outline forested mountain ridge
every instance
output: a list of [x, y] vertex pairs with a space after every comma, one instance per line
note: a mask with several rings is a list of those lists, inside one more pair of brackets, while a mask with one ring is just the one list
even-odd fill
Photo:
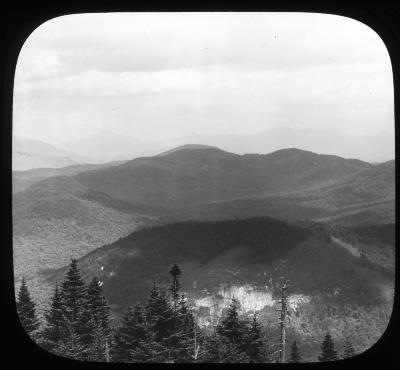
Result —
[[356, 160], [349, 160], [334, 156], [319, 155], [295, 149], [285, 149], [266, 155], [236, 155], [216, 148], [203, 146], [184, 146], [155, 157], [145, 157], [107, 167], [81, 171], [75, 168], [62, 170], [70, 176], [51, 176], [36, 182], [13, 195], [13, 234], [17, 276], [23, 271], [31, 273], [38, 268], [20, 262], [24, 255], [35, 256], [33, 265], [46, 269], [61, 265], [56, 253], [67, 254], [73, 250], [74, 257], [79, 257], [91, 250], [113, 241], [137, 229], [138, 225], [161, 224], [186, 220], [217, 220], [258, 216], [270, 216], [285, 219], [311, 219], [332, 220], [338, 224], [343, 218], [360, 220], [359, 213], [369, 223], [394, 222], [394, 160], [375, 166]]
[[100, 192], [91, 190], [67, 176], [59, 176], [46, 179], [34, 184], [24, 191], [19, 192], [13, 195], [13, 234], [14, 270], [16, 279], [20, 279], [23, 273], [27, 278], [34, 276], [42, 269], [60, 267], [68, 263], [72, 256], [79, 257], [92, 250], [131, 232], [144, 222], [146, 218], [140, 210], [135, 210], [130, 204]]
[[316, 154], [295, 149], [286, 149], [265, 155], [252, 154], [238, 155], [210, 147], [204, 148], [183, 148], [162, 156], [138, 158], [120, 165], [109, 168], [83, 172], [73, 177], [78, 181], [93, 189], [100, 190], [113, 196], [130, 202], [161, 206], [167, 208], [177, 208], [215, 201], [227, 201], [244, 198], [261, 197], [279, 193], [283, 191], [305, 189], [311, 186], [319, 186], [368, 168], [370, 164], [357, 160], [349, 160], [334, 156]]
[[[379, 261], [372, 261], [354, 253], [341, 243], [341, 233], [322, 225], [285, 222], [265, 217], [212, 222], [181, 222], [139, 230], [115, 242], [92, 251], [77, 261], [87, 282], [94, 276], [101, 276], [103, 288], [114, 315], [119, 317], [127, 306], [142, 302], [155, 281], [166, 289], [169, 282], [168, 270], [173, 263], [179, 263], [184, 272], [182, 276], [182, 290], [187, 298], [188, 305], [196, 309], [198, 322], [204, 328], [212, 327], [224, 314], [233, 296], [240, 302], [240, 314], [250, 316], [257, 311], [261, 324], [266, 326], [273, 337], [279, 335], [276, 327], [278, 303], [282, 279], [289, 279], [288, 298], [290, 320], [288, 324], [287, 337], [303, 343], [302, 350], [306, 359], [312, 360], [319, 347], [319, 340], [328, 329], [338, 340], [351, 334], [357, 351], [362, 351], [374, 344], [386, 327], [389, 318], [393, 300], [393, 274], [387, 274], [380, 270]], [[46, 272], [44, 276], [46, 284], [53, 285], [61, 280], [67, 269], [66, 268]], [[390, 234], [382, 240], [392, 247], [394, 227], [383, 227]], [[382, 234], [381, 226], [363, 238], [372, 241]], [[363, 240], [360, 244], [354, 244], [356, 250], [360, 252]]]
[[[321, 233], [318, 229], [281, 221], [266, 217], [232, 220], [213, 222], [182, 222], [139, 230], [111, 244], [95, 250], [79, 260], [79, 265], [88, 276], [98, 273], [102, 265], [105, 271], [104, 280], [104, 288], [111, 302], [118, 307], [123, 307], [142, 297], [143, 293], [148, 290], [154, 278], [161, 282], [169, 275], [160, 273], [175, 261], [186, 268], [185, 289], [196, 295], [204, 289], [211, 290], [219, 285], [245, 285], [250, 283], [260, 287], [264, 286], [267, 278], [278, 278], [281, 273], [296, 282], [292, 293], [323, 296], [336, 288], [343, 289], [340, 297], [347, 301], [352, 297], [360, 302], [360, 286], [365, 292], [364, 302], [374, 302], [380, 299], [379, 286], [378, 282], [387, 284], [387, 278], [376, 271], [366, 262], [354, 256], [331, 239], [331, 234], [326, 231]], [[342, 279], [344, 270], [352, 271], [352, 278], [349, 287]], [[62, 269], [49, 275], [50, 280], [57, 279], [58, 274], [64, 273]], [[275, 270], [279, 266], [279, 273]]]
[[[111, 242], [145, 224], [161, 224], [186, 220], [217, 220], [258, 216], [268, 216], [285, 219], [298, 219], [331, 220], [336, 223], [353, 223], [363, 219], [370, 223], [394, 222], [394, 160], [375, 166], [356, 160], [349, 160], [334, 156], [319, 155], [295, 149], [285, 149], [266, 155], [236, 155], [216, 148], [196, 145], [177, 148], [160, 156], [139, 158], [122, 164], [82, 171], [78, 168], [67, 168], [60, 172], [70, 175], [52, 176], [36, 182], [13, 195], [14, 252], [18, 261], [25, 255], [41, 255], [33, 258], [43, 269], [57, 267], [45, 255], [49, 250], [58, 264], [54, 251], [65, 255], [72, 249], [75, 257], [80, 257], [90, 250]], [[15, 267], [18, 276], [22, 265], [25, 272], [31, 269], [27, 264], [17, 262]], [[78, 245], [85, 245], [80, 254]]]

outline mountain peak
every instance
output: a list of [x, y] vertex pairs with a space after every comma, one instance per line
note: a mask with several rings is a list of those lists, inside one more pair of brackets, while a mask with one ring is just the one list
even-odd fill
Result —
[[199, 144], [186, 144], [161, 153], [157, 155], [158, 157], [163, 156], [168, 156], [175, 153], [186, 152], [194, 150], [196, 151], [201, 150], [205, 150], [215, 152], [228, 153], [214, 146], [211, 146]]

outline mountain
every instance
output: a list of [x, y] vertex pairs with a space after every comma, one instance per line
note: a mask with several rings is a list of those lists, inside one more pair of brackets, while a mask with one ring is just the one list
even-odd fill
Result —
[[[364, 259], [350, 251], [340, 243], [341, 234], [334, 230], [328, 230], [318, 224], [310, 226], [282, 221], [267, 217], [254, 218], [208, 222], [186, 221], [149, 228], [144, 228], [101, 248], [94, 250], [79, 260], [79, 265], [87, 278], [98, 274], [102, 265], [104, 270], [104, 288], [109, 300], [117, 310], [143, 299], [151, 287], [153, 278], [165, 285], [169, 282], [169, 267], [174, 263], [180, 264], [184, 272], [184, 282], [183, 289], [194, 297], [203, 296], [205, 291], [216, 292], [219, 287], [252, 285], [270, 292], [274, 297], [277, 292], [272, 281], [278, 282], [280, 276], [284, 276], [294, 283], [290, 293], [308, 296], [326, 296], [337, 288], [343, 292], [338, 298], [346, 302], [354, 301], [368, 303], [384, 300], [384, 292], [380, 291], [381, 284], [388, 285], [395, 274], [393, 270], [388, 276], [379, 270], [379, 261]], [[381, 236], [381, 230], [376, 231], [372, 236], [361, 232], [365, 240], [353, 247], [358, 251], [366, 245], [366, 241]], [[51, 281], [56, 281], [65, 273], [66, 267], [46, 274]], [[380, 243], [394, 249], [393, 238]], [[344, 278], [347, 270], [353, 270], [351, 281]], [[394, 228], [385, 230], [394, 235]], [[360, 233], [360, 228], [352, 231]], [[346, 234], [341, 228], [340, 233]]]
[[57, 176], [40, 181], [13, 195], [13, 243], [15, 276], [18, 280], [23, 275], [27, 278], [34, 276], [41, 270], [49, 268], [61, 267], [69, 262], [71, 257], [79, 257], [90, 251], [131, 232], [144, 222], [146, 217], [142, 216], [142, 212], [135, 209], [129, 204], [106, 194], [92, 190], [66, 176]]
[[79, 139], [58, 144], [63, 149], [77, 153], [80, 155], [93, 158], [94, 162], [102, 162], [118, 160], [125, 160], [144, 155], [154, 155], [164, 146], [157, 144], [155, 145], [153, 142], [140, 140], [108, 131], [102, 131], [102, 132]]
[[27, 170], [35, 168], [56, 168], [86, 162], [88, 159], [69, 151], [67, 151], [38, 140], [13, 136], [12, 151], [12, 166], [13, 170]]
[[371, 166], [347, 176], [337, 178], [329, 183], [311, 185], [307, 188], [301, 187], [259, 197], [253, 197], [229, 201], [211, 202], [175, 210], [159, 220], [159, 223], [183, 220], [220, 220], [230, 218], [242, 218], [256, 216], [269, 216], [283, 219], [302, 220], [313, 220], [345, 225], [376, 224], [393, 223], [395, 219], [395, 160]]
[[[27, 188], [13, 194], [13, 234], [16, 276], [26, 275], [33, 276], [41, 269], [53, 268], [68, 263], [71, 256], [80, 257], [89, 251], [111, 242], [143, 225], [161, 225], [175, 221], [194, 220], [215, 220], [261, 216], [269, 216], [285, 219], [306, 219], [345, 224], [394, 222], [394, 161], [373, 166], [364, 162], [317, 154], [296, 149], [285, 149], [266, 155], [237, 155], [212, 147], [191, 145], [172, 150], [159, 156], [141, 158], [108, 167], [78, 166], [55, 170], [33, 170], [29, 172], [38, 176], [50, 176], [41, 180], [27, 176], [25, 180], [32, 183]], [[56, 173], [70, 174], [70, 176], [51, 176]], [[31, 258], [30, 264], [25, 263], [27, 256]]]
[[316, 358], [321, 339], [327, 330], [331, 331], [337, 344], [349, 333], [354, 334], [356, 351], [363, 351], [374, 343], [386, 329], [393, 303], [395, 238], [394, 211], [394, 161], [374, 165], [358, 160], [294, 149], [282, 149], [269, 154], [234, 154], [215, 147], [198, 144], [191, 144], [172, 149], [152, 157], [143, 157], [106, 167], [89, 166], [57, 170], [35, 170], [31, 173], [48, 177], [32, 182], [29, 186], [13, 194], [13, 227], [14, 261], [16, 281], [25, 275], [41, 314], [47, 307], [55, 283], [64, 277], [71, 257], [79, 258], [78, 264], [86, 280], [102, 274], [105, 294], [114, 315], [118, 317], [127, 306], [145, 299], [154, 278], [167, 288], [170, 278], [168, 272], [173, 263], [179, 263], [183, 271], [182, 284], [189, 303], [197, 311], [200, 324], [206, 327], [220, 318], [234, 295], [241, 302], [241, 314], [250, 315], [257, 310], [264, 325], [271, 325], [271, 338], [275, 337], [276, 310], [279, 306], [279, 283], [284, 276], [290, 280], [288, 301], [290, 320], [287, 340], [302, 339], [304, 358]]
[[212, 147], [207, 145], [197, 144], [187, 144], [180, 146], [166, 151], [158, 154], [157, 156], [164, 156], [169, 155], [176, 152], [183, 151], [189, 151], [193, 149], [219, 149], [216, 147]]
[[331, 214], [318, 219], [322, 221], [328, 221], [338, 223], [369, 223], [373, 224], [377, 222], [394, 222], [395, 200], [395, 161], [391, 160], [371, 167], [348, 177], [331, 186], [322, 187], [317, 190], [309, 191], [297, 196], [297, 201], [304, 205], [310, 205], [323, 207], [331, 212]]
[[393, 159], [395, 155], [394, 133], [384, 132], [368, 135], [351, 135], [336, 129], [296, 129], [284, 126], [279, 126], [274, 128], [250, 134], [201, 135], [197, 134], [190, 134], [166, 143], [170, 146], [177, 146], [189, 142], [194, 142], [207, 145], [216, 146], [227, 151], [238, 154], [252, 153], [265, 154], [284, 148], [296, 148], [317, 153], [321, 153], [335, 155], [345, 158], [354, 158], [369, 162], [381, 162]]
[[77, 181], [92, 189], [104, 192], [112, 196], [132, 203], [169, 208], [189, 207], [198, 204], [272, 195], [278, 195], [283, 192], [327, 185], [354, 173], [370, 168], [371, 164], [353, 159], [345, 159], [335, 156], [317, 154], [296, 149], [286, 149], [265, 155], [252, 154], [240, 155], [227, 152], [214, 147], [192, 147], [179, 148], [158, 156], [138, 158], [113, 167], [83, 172], [73, 177]]
[[267, 154], [283, 148], [296, 148], [317, 153], [335, 155], [345, 158], [354, 158], [369, 162], [381, 162], [393, 159], [395, 155], [394, 133], [384, 132], [368, 135], [351, 135], [336, 129], [296, 129], [284, 126], [279, 126], [274, 128], [250, 134], [230, 134], [210, 135], [191, 133], [180, 137], [152, 140], [142, 140], [108, 131], [104, 131], [77, 140], [61, 143], [58, 146], [64, 149], [92, 159], [91, 163], [105, 162], [116, 160], [126, 160], [144, 156], [152, 156], [166, 151], [170, 148], [182, 146], [191, 143], [217, 147], [226, 151], [241, 155], [250, 153], [257, 154]]
[[109, 162], [102, 164], [84, 164], [72, 165], [64, 167], [58, 168], [36, 168], [28, 170], [20, 171], [22, 170], [12, 171], [12, 181], [13, 193], [23, 190], [27, 189], [29, 186], [46, 178], [57, 176], [69, 176], [77, 174], [82, 172], [99, 168], [109, 167], [115, 165], [121, 164], [124, 161], [116, 161], [114, 162]]

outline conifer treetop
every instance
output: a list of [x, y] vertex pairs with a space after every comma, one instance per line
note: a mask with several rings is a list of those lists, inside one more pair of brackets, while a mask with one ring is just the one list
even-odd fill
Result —
[[39, 321], [36, 314], [35, 305], [34, 301], [32, 299], [27, 286], [26, 283], [25, 277], [23, 277], [18, 295], [18, 298], [16, 303], [17, 307], [17, 311], [19, 316], [19, 319], [23, 327], [28, 334], [31, 335], [35, 333], [39, 327]]

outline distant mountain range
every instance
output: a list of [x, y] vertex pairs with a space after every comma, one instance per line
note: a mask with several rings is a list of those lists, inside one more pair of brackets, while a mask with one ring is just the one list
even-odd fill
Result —
[[165, 208], [180, 208], [213, 202], [229, 201], [237, 199], [275, 195], [285, 192], [324, 186], [371, 167], [368, 163], [357, 160], [345, 159], [336, 156], [320, 155], [296, 149], [284, 149], [270, 154], [262, 155], [255, 154], [239, 155], [231, 153], [212, 147], [184, 146], [162, 155], [138, 158], [120, 165], [81, 173], [74, 176], [77, 181], [92, 189], [98, 190], [132, 203]]
[[[59, 267], [68, 262], [70, 255], [79, 256], [103, 245], [111, 242], [143, 225], [161, 225], [169, 222], [188, 220], [217, 220], [258, 216], [269, 216], [286, 219], [332, 220], [337, 223], [375, 223], [394, 222], [394, 161], [373, 165], [357, 160], [317, 154], [296, 149], [285, 149], [265, 155], [239, 155], [223, 151], [217, 148], [198, 145], [186, 145], [156, 156], [139, 158], [127, 162], [104, 165], [73, 166], [62, 169], [33, 170], [14, 173], [14, 186], [24, 190], [16, 191], [13, 196], [13, 233], [18, 275], [41, 268]], [[25, 259], [27, 254], [34, 256], [29, 265], [18, 262]]]
[[117, 161], [115, 162], [109, 162], [101, 164], [79, 164], [56, 168], [35, 168], [27, 170], [14, 170], [12, 173], [12, 181], [13, 193], [23, 190], [29, 187], [29, 186], [46, 178], [57, 176], [69, 176], [83, 172], [89, 170], [111, 166], [116, 165], [123, 163], [123, 161]]
[[13, 149], [13, 170], [23, 170], [35, 168], [49, 168], [61, 167], [74, 164], [93, 163], [103, 163], [112, 161], [129, 160], [139, 157], [156, 155], [175, 147], [191, 143], [217, 147], [223, 150], [237, 154], [266, 154], [284, 148], [296, 148], [317, 153], [335, 155], [345, 158], [354, 158], [369, 162], [381, 162], [393, 159], [395, 155], [394, 144], [394, 134], [383, 132], [372, 135], [365, 135], [353, 136], [337, 130], [309, 129], [295, 129], [282, 126], [253, 134], [241, 135], [232, 134], [216, 135], [208, 135], [190, 134], [175, 138], [156, 140], [141, 140], [112, 132], [105, 131], [79, 139], [52, 145], [35, 140], [15, 137]]
[[13, 136], [12, 149], [12, 167], [14, 171], [21, 171], [36, 168], [59, 168], [80, 163], [89, 162], [88, 158], [76, 154], [38, 140]]
[[296, 148], [317, 153], [336, 155], [345, 158], [354, 158], [369, 162], [381, 162], [393, 159], [395, 155], [394, 133], [383, 132], [371, 135], [351, 135], [335, 129], [295, 129], [283, 126], [279, 126], [271, 129], [247, 135], [232, 135], [228, 134], [215, 136], [193, 134], [184, 137], [183, 142], [179, 141], [172, 143], [176, 146], [186, 143], [195, 143], [216, 146], [224, 150], [238, 154], [254, 153], [265, 154], [284, 148]]
[[114, 133], [114, 132], [103, 131], [80, 139], [61, 143], [58, 146], [63, 149], [76, 153], [84, 157], [92, 158], [92, 162], [94, 163], [119, 160], [125, 160], [134, 158], [138, 156], [151, 155], [157, 154], [160, 150], [160, 148], [164, 148], [162, 143], [157, 142], [145, 141]]

